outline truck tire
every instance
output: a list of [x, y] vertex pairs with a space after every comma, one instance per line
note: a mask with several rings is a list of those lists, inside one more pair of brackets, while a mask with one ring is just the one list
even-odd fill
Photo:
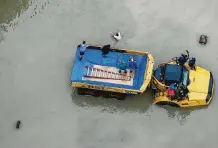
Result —
[[77, 94], [80, 95], [85, 95], [85, 90], [81, 88], [77, 88]]
[[102, 96], [105, 98], [114, 98], [118, 100], [125, 100], [126, 94], [119, 93], [109, 92], [104, 92], [104, 94]]
[[179, 105], [175, 103], [167, 101], [163, 101], [156, 103], [157, 105], [164, 106], [166, 105], [174, 107], [179, 107]]

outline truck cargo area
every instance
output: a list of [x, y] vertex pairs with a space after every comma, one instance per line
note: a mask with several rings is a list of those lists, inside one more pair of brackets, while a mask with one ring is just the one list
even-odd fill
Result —
[[[79, 57], [79, 49], [76, 50], [76, 56], [74, 60], [72, 72], [71, 77], [71, 82], [77, 82], [96, 85], [114, 87], [119, 88], [130, 89], [139, 90], [142, 85], [144, 81], [144, 74], [146, 69], [147, 61], [147, 56], [131, 54], [125, 53], [125, 50], [121, 50], [113, 49], [109, 53], [105, 59], [102, 55], [101, 47], [89, 46], [86, 50], [83, 58], [80, 62]], [[119, 73], [118, 64], [120, 60], [121, 60], [128, 63], [128, 59], [129, 60], [131, 56], [136, 60], [137, 70], [131, 73], [130, 72], [130, 71], [127, 66], [127, 73]]]

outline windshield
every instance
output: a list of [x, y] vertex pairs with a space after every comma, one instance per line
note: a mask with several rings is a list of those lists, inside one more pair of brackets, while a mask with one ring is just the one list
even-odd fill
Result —
[[184, 86], [188, 86], [189, 84], [189, 74], [188, 70], [184, 68], [183, 71], [183, 75], [182, 82]]

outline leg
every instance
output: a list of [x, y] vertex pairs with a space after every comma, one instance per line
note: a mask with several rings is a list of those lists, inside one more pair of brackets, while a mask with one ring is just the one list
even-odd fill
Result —
[[80, 59], [79, 60], [81, 61], [83, 57], [84, 53], [85, 52], [80, 52]]
[[106, 57], [106, 52], [104, 50], [102, 53], [103, 58], [104, 57]]
[[115, 42], [113, 48], [115, 48], [115, 47], [118, 42], [115, 38]]
[[117, 27], [117, 32], [119, 32], [122, 38], [125, 36], [123, 35], [124, 33], [119, 30], [119, 27]]
[[138, 69], [136, 63], [134, 63], [134, 69], [137, 70]]
[[117, 27], [117, 32], [120, 32], [119, 27]]
[[80, 57], [79, 60], [81, 61], [83, 57], [80, 53]]

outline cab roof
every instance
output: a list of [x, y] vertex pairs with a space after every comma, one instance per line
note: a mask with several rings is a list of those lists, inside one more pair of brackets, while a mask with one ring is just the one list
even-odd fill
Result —
[[164, 79], [165, 81], [169, 81], [180, 82], [181, 80], [183, 71], [183, 67], [181, 65], [167, 64], [165, 66]]

